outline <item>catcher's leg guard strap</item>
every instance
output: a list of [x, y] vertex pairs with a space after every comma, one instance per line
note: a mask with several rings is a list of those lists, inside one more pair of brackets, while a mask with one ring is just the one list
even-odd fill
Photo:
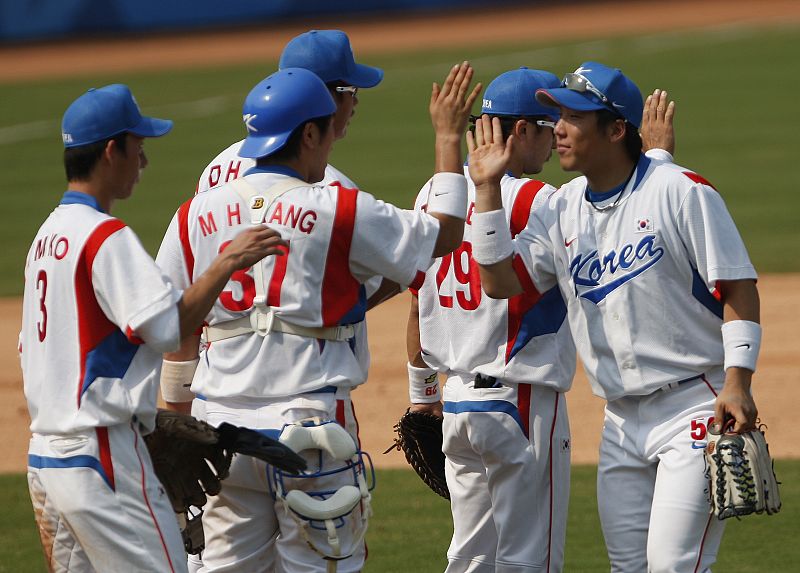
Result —
[[336, 423], [326, 423], [318, 426], [304, 426], [297, 424], [285, 426], [280, 436], [280, 442], [298, 453], [307, 449], [319, 449], [325, 451], [337, 460], [348, 460], [356, 454], [357, 446], [353, 439], [347, 431]]
[[351, 512], [363, 497], [358, 487], [347, 485], [342, 487], [327, 499], [316, 499], [299, 490], [291, 490], [285, 494], [285, 500], [290, 509], [306, 518], [320, 521], [334, 519]]

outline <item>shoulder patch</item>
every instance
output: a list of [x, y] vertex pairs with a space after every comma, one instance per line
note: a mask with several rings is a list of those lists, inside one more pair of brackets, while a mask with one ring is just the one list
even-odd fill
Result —
[[716, 187], [712, 184], [706, 179], [700, 175], [696, 173], [688, 171], [681, 172], [694, 182], [705, 185], [710, 187], [716, 191]]

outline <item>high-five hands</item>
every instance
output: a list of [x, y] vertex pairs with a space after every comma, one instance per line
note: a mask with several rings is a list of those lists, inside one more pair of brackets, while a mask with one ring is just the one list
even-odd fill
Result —
[[467, 135], [467, 143], [469, 154], [469, 171], [471, 179], [479, 190], [488, 184], [494, 184], [498, 186], [501, 178], [507, 170], [514, 144], [514, 135], [509, 136], [504, 142], [500, 119], [496, 117], [491, 119], [488, 115], [484, 115], [476, 121], [474, 133], [470, 131]]
[[467, 61], [453, 66], [441, 87], [436, 81], [433, 84], [429, 108], [431, 119], [437, 136], [457, 136], [460, 140], [466, 128], [471, 108], [483, 85], [479, 83], [469, 92], [469, 85], [475, 72]]

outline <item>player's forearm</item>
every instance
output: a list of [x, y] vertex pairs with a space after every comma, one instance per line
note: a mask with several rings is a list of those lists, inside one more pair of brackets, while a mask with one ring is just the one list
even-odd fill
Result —
[[367, 298], [367, 310], [371, 310], [380, 304], [388, 300], [401, 292], [402, 290], [399, 284], [384, 277], [378, 289]]
[[760, 327], [760, 302], [756, 285], [753, 280], [722, 281], [719, 286], [721, 291], [723, 304], [723, 343], [725, 350], [726, 376], [725, 385], [735, 387], [742, 392], [749, 393], [752, 378], [758, 353], [760, 349], [761, 332]]
[[475, 213], [481, 213], [495, 211], [503, 208], [501, 192], [500, 181], [486, 181], [488, 182], [476, 186], [475, 201]]
[[721, 281], [719, 285], [722, 297], [723, 307], [723, 321], [727, 322], [735, 320], [745, 320], [760, 323], [760, 300], [757, 288], [754, 280], [746, 279], [748, 280], [725, 281]]
[[512, 266], [512, 258], [509, 257], [493, 265], [486, 265], [478, 264], [482, 288], [490, 298], [501, 299], [507, 299], [522, 293], [523, 289], [519, 280]]
[[427, 364], [422, 360], [421, 353], [421, 346], [419, 328], [419, 318], [418, 297], [412, 294], [412, 299], [407, 326], [407, 332], [406, 341], [408, 361], [413, 366], [419, 368], [426, 368]]
[[437, 133], [435, 143], [435, 173], [446, 172], [459, 173], [463, 173], [463, 158], [461, 146], [462, 133]]
[[182, 339], [194, 333], [204, 320], [235, 269], [235, 265], [224, 254], [217, 257], [205, 273], [200, 277], [188, 288], [184, 292], [182, 297], [178, 303], [180, 322], [180, 330]]

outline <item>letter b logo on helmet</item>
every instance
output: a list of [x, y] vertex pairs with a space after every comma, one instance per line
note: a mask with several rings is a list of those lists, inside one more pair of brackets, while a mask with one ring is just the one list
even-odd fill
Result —
[[269, 76], [257, 84], [246, 97], [243, 107], [243, 121], [247, 129], [247, 136], [239, 152], [241, 157], [258, 158], [268, 156], [283, 147], [294, 129], [311, 119], [331, 115], [336, 111], [336, 105], [326, 85], [316, 74], [301, 68], [285, 68]]

